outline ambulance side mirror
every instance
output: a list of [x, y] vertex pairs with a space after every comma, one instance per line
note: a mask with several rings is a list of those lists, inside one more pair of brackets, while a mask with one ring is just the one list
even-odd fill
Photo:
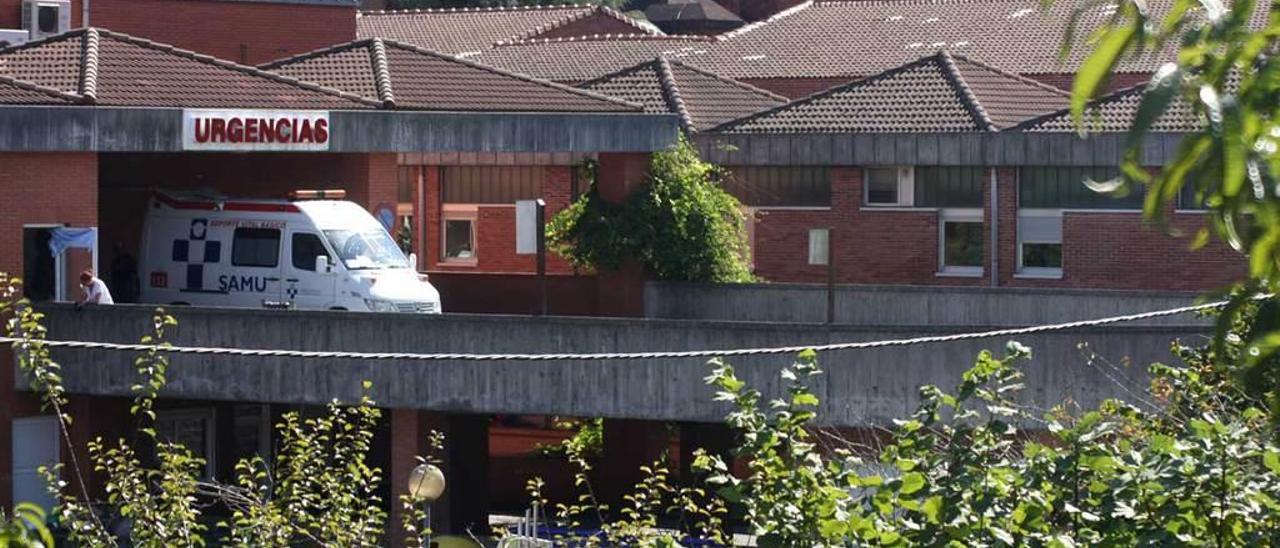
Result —
[[316, 264], [316, 273], [328, 273], [332, 271], [329, 261], [329, 257], [325, 255], [321, 255], [316, 257], [315, 266]]
[[411, 269], [417, 270], [418, 266], [418, 262], [416, 253], [410, 253], [408, 256], [408, 261]]

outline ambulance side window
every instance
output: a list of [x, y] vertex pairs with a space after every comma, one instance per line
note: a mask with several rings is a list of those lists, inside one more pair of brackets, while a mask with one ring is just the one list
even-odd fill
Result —
[[293, 268], [300, 270], [315, 271], [316, 267], [316, 257], [329, 255], [318, 235], [307, 233], [292, 233], [291, 250]]
[[253, 228], [236, 228], [234, 232], [232, 255], [232, 264], [236, 266], [263, 267], [276, 267], [278, 263], [280, 247], [280, 231], [275, 229]]

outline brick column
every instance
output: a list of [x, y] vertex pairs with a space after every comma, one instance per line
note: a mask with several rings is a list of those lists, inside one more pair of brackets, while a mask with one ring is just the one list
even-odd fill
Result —
[[434, 430], [445, 434], [445, 448], [440, 465], [446, 476], [446, 489], [442, 497], [431, 505], [433, 530], [438, 534], [465, 534], [469, 530], [478, 535], [488, 533], [488, 432], [489, 420], [487, 416], [471, 415], [450, 415], [395, 408], [391, 413], [390, 485], [392, 494], [390, 519], [391, 545], [402, 546], [404, 535], [400, 497], [407, 492], [408, 477], [418, 462], [416, 456], [432, 453], [428, 441], [430, 432]]
[[998, 203], [995, 209], [998, 221], [999, 260], [999, 285], [1008, 285], [1012, 283], [1017, 267], [1018, 194], [1017, 173], [1017, 168], [996, 168], [997, 174], [998, 195], [997, 199]]
[[608, 504], [611, 510], [618, 511], [623, 501], [623, 496], [632, 492], [637, 484], [643, 477], [640, 467], [650, 465], [659, 458], [668, 445], [668, 435], [664, 424], [660, 422], [628, 419], [605, 419], [604, 424], [603, 457], [599, 465], [601, 485], [598, 490], [602, 502]]
[[[633, 259], [626, 259], [617, 270], [599, 272], [597, 277], [599, 314], [605, 316], [631, 316], [640, 317], [644, 315], [644, 294], [645, 274], [643, 265]], [[597, 187], [603, 200], [614, 203], [623, 203], [646, 183], [650, 159], [649, 154], [633, 153], [600, 153]]]

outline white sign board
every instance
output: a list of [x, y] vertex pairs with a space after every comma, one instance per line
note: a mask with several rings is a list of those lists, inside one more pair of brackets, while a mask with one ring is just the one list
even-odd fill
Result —
[[542, 204], [542, 200], [522, 200], [516, 202], [516, 254], [521, 255], [537, 254], [537, 236], [540, 229], [537, 222], [537, 215], [538, 207]]
[[240, 109], [184, 109], [183, 114], [182, 150], [230, 151], [329, 151], [330, 136], [329, 111], [296, 111]]

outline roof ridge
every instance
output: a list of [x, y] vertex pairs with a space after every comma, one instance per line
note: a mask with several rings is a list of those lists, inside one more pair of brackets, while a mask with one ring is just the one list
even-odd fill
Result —
[[4, 75], [0, 75], [0, 83], [11, 85], [23, 89], [51, 96], [51, 97], [77, 103], [83, 102], [83, 96], [30, 82], [16, 78]]
[[678, 114], [687, 132], [691, 133], [695, 131], [692, 117], [680, 93], [669, 63], [665, 58], [660, 56], [656, 59], [658, 76], [660, 88], [668, 105]]
[[385, 108], [394, 108], [395, 102], [390, 74], [389, 63], [382, 39], [374, 38], [370, 44], [369, 51], [375, 86], [379, 99]]
[[374, 38], [362, 38], [351, 41], [327, 46], [259, 64], [255, 67], [261, 70], [271, 71], [286, 65], [291, 64], [330, 53], [334, 53], [345, 50], [367, 47]]
[[582, 82], [574, 86], [576, 88], [584, 88], [634, 72], [644, 69], [658, 61], [659, 57], [654, 58], [613, 71]]
[[941, 64], [945, 76], [956, 88], [974, 120], [979, 126], [988, 131], [999, 131], [996, 125], [964, 78], [957, 66], [954, 59], [945, 49], [941, 49], [932, 56]]
[[[717, 38], [725, 40], [731, 39], [784, 18], [788, 17], [805, 9], [815, 4], [815, 0], [807, 0], [796, 5], [778, 12], [764, 19], [754, 22], [748, 24], [718, 35]], [[859, 0], [862, 1], [872, 1], [870, 0]]]
[[231, 70], [312, 91], [338, 97], [369, 106], [379, 106], [378, 102], [357, 95], [314, 83], [300, 80], [259, 68], [241, 64], [170, 45], [105, 29], [96, 29], [102, 36], [138, 46], [187, 58], [198, 62]]
[[934, 59], [936, 54], [923, 57], [864, 78], [856, 79], [850, 82], [829, 88], [778, 106], [767, 109], [733, 120], [718, 125], [707, 131], [721, 131], [780, 111], [804, 104], [808, 104], [826, 97], [847, 91], [853, 88], [872, 84], [929, 62]]
[[760, 95], [784, 101], [791, 101], [786, 97], [768, 90], [704, 69], [686, 63], [677, 58], [667, 58], [670, 62], [705, 76], [710, 77]]
[[569, 10], [590, 9], [598, 6], [587, 4], [547, 4], [545, 5], [504, 6], [457, 7], [449, 8], [420, 8], [392, 10], [363, 10], [357, 11], [357, 17], [366, 16], [378, 16], [424, 14], [505, 12], [510, 11], [546, 11]]
[[382, 38], [381, 42], [388, 46], [433, 56], [441, 59], [497, 74], [522, 80], [543, 86], [569, 92], [578, 95], [582, 95], [635, 109], [641, 111], [643, 106], [600, 93], [584, 90], [545, 80], [540, 79], [527, 75], [449, 55], [415, 45]]
[[81, 42], [82, 50], [80, 68], [80, 82], [78, 91], [84, 102], [92, 104], [97, 101], [97, 86], [99, 70], [100, 36], [97, 28], [87, 28]]
[[971, 64], [1006, 77], [1041, 89], [1045, 91], [1068, 97], [1072, 96], [1070, 92], [1021, 75], [998, 68], [973, 58], [960, 54], [949, 53], [949, 55], [955, 59]]
[[628, 34], [596, 34], [571, 37], [533, 38], [511, 42], [504, 41], [494, 44], [494, 46], [505, 47], [520, 45], [536, 45], [541, 44], [598, 41], [636, 41], [647, 40], [660, 41], [665, 40], [699, 42], [714, 42], [719, 40], [714, 36], [696, 35], [667, 35], [639, 34], [632, 33]]
[[[1149, 83], [1141, 83], [1114, 91], [1093, 99], [1086, 104], [1085, 111], [1123, 98], [1134, 93], [1144, 93]], [[1005, 131], [1021, 131], [1038, 125], [1048, 120], [1062, 116], [1071, 112], [1072, 107], [1068, 106], [1024, 120], [1005, 129]]]
[[601, 13], [623, 22], [647, 35], [659, 36], [666, 34], [641, 25], [637, 21], [606, 6], [596, 5], [585, 11], [576, 12], [554, 21], [549, 22], [511, 37], [498, 41], [495, 45], [532, 39], [539, 35], [581, 20], [594, 14]]

